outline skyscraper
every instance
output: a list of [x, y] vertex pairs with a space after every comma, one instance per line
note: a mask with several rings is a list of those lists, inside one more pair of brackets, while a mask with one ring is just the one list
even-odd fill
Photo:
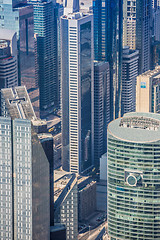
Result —
[[122, 65], [122, 97], [121, 101], [122, 101], [121, 105], [122, 107], [122, 111], [121, 115], [123, 116], [124, 113], [135, 111], [136, 105], [136, 78], [138, 75], [138, 67], [139, 51], [137, 50], [132, 50], [127, 46], [123, 48]]
[[152, 1], [150, 0], [128, 0], [130, 1], [124, 0], [123, 5], [123, 46], [128, 46], [132, 49], [135, 49], [139, 50], [139, 74], [140, 74], [150, 69], [150, 63], [151, 45], [152, 23]]
[[123, 0], [123, 47], [128, 46], [131, 48], [129, 49], [136, 49], [136, 0], [132, 0], [128, 1], [127, 0]]
[[95, 60], [101, 61], [102, 60], [109, 62], [110, 66], [110, 85], [111, 91], [110, 89], [111, 95], [111, 119], [118, 117], [121, 111], [121, 79], [122, 57], [122, 49], [123, 17], [123, 13], [122, 9], [123, 7], [122, 0], [94, 0], [93, 3], [94, 28], [94, 42]]
[[147, 0], [141, 1], [142, 0], [137, 0], [136, 3], [136, 49], [139, 50], [139, 74], [140, 74], [150, 69], [150, 58], [151, 38], [151, 34], [152, 14], [152, 4], [151, 0]]
[[94, 117], [93, 88], [94, 90], [93, 81], [93, 20], [91, 14], [74, 13], [72, 14], [64, 15], [61, 19], [61, 31], [62, 43], [61, 49], [62, 53], [61, 57], [62, 61], [61, 75], [62, 79], [62, 146], [62, 161], [64, 170], [78, 173], [82, 173], [91, 167], [93, 163], [93, 145], [94, 147], [93, 138], [94, 134], [93, 121]]
[[2, 89], [2, 95], [3, 113], [5, 117], [0, 117], [0, 131], [1, 135], [0, 140], [1, 151], [0, 158], [1, 180], [0, 184], [1, 194], [1, 204], [0, 208], [1, 214], [1, 226], [3, 225], [0, 230], [0, 239], [5, 240], [20, 239], [27, 240], [50, 239], [50, 211], [49, 204], [50, 206], [49, 185], [49, 164], [45, 154], [32, 125], [32, 120], [35, 120], [35, 115], [25, 87], [18, 87], [13, 90], [11, 89]]
[[99, 165], [99, 161], [102, 154], [106, 152], [107, 144], [107, 138], [106, 140], [107, 134], [107, 127], [110, 121], [110, 82], [109, 67], [109, 63], [106, 62], [94, 61], [94, 146], [96, 146], [94, 149], [94, 164], [98, 169]]
[[29, 5], [24, 1], [15, 1], [9, 0], [11, 1], [4, 0], [2, 4], [1, 2], [1, 7], [2, 11], [0, 11], [0, 29], [5, 28], [11, 30], [12, 30], [17, 33], [17, 43], [18, 57], [19, 81], [19, 85], [26, 85], [27, 89], [34, 88], [36, 87], [35, 80], [35, 67], [34, 46], [34, 36], [33, 15], [33, 7]]
[[160, 172], [160, 154], [159, 156], [160, 148], [160, 115], [151, 113], [130, 113], [123, 116], [125, 117], [114, 120], [108, 125], [108, 160], [107, 169], [108, 175], [107, 179], [108, 185], [108, 205], [107, 203], [108, 211], [108, 232], [111, 240], [118, 239], [136, 239], [141, 240], [158, 239], [160, 235], [160, 221], [159, 217], [160, 207], [160, 180], [159, 176]]
[[57, 31], [56, 33], [57, 28], [56, 23], [54, 10], [55, 6], [53, 1], [37, 1], [31, 0], [30, 2], [34, 7], [34, 32], [36, 36], [36, 42], [37, 54], [36, 59], [37, 65], [36, 72], [39, 85], [40, 97], [40, 110], [44, 110], [51, 106], [56, 106], [58, 102], [58, 83], [57, 70], [58, 66], [57, 55]]
[[18, 86], [18, 70], [17, 51], [17, 42], [16, 33], [13, 31], [5, 29], [1, 29], [0, 32], [0, 89], [5, 88]]

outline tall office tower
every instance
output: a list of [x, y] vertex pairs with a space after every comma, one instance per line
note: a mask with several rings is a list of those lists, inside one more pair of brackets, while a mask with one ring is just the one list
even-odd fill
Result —
[[38, 75], [38, 79], [40, 95], [40, 110], [44, 110], [52, 106], [56, 106], [58, 101], [58, 91], [57, 68], [58, 63], [57, 60], [57, 30], [54, 9], [55, 7], [53, 1], [50, 0], [46, 1], [37, 1], [31, 0], [30, 3], [32, 3], [34, 7], [34, 32], [36, 35], [37, 58], [38, 71], [35, 73]]
[[136, 103], [136, 78], [138, 75], [138, 67], [139, 51], [137, 50], [129, 50], [131, 49], [127, 46], [123, 48], [122, 67], [122, 104], [121, 102], [122, 110], [122, 117], [124, 113], [135, 111]]
[[151, 52], [150, 54], [151, 42], [151, 37], [152, 31], [151, 33], [152, 17], [152, 4], [151, 0], [147, 0], [141, 1], [142, 0], [137, 0], [136, 3], [136, 49], [139, 50], [139, 74], [140, 74], [150, 69], [150, 58]]
[[108, 129], [108, 175], [107, 179], [108, 183], [108, 232], [111, 240], [118, 239], [128, 239], [149, 240], [158, 239], [160, 235], [160, 221], [159, 217], [160, 207], [160, 180], [159, 176], [160, 172], [160, 154], [159, 156], [160, 148], [160, 115], [152, 113], [128, 113], [122, 118], [117, 119], [109, 124]]
[[149, 112], [160, 113], [160, 70], [160, 66], [157, 66], [154, 70], [150, 70], [142, 74], [137, 77], [136, 94], [136, 112]]
[[124, 0], [123, 3], [123, 47], [128, 46], [131, 48], [129, 49], [136, 49], [136, 0], [129, 0], [131, 1]]
[[0, 89], [5, 88], [18, 86], [18, 71], [17, 52], [17, 42], [16, 33], [13, 31], [5, 29], [1, 29], [0, 32]]
[[61, 69], [62, 73], [62, 123], [62, 155], [63, 169], [70, 172], [81, 173], [88, 170], [93, 164], [93, 151], [94, 141], [93, 143], [94, 129], [93, 123], [94, 117], [94, 103], [93, 98], [94, 96], [93, 75], [93, 21], [92, 14], [74, 13], [72, 14], [64, 15], [61, 19], [61, 36], [63, 40], [61, 48], [62, 53], [61, 57], [62, 61]]
[[5, 0], [1, 3], [0, 20], [0, 29], [5, 28], [11, 30], [12, 30], [17, 33], [17, 40], [18, 58], [19, 80], [19, 85], [26, 85], [27, 89], [33, 88], [36, 87], [35, 84], [35, 67], [34, 46], [34, 36], [33, 15], [33, 7], [25, 3], [25, 1], [9, 1]]
[[111, 118], [117, 118], [121, 111], [121, 79], [122, 57], [122, 49], [123, 17], [123, 13], [122, 9], [123, 7], [122, 0], [108, 0], [110, 1], [102, 0], [94, 0], [93, 3], [94, 28], [94, 42], [95, 60], [101, 61], [102, 60], [109, 62], [110, 68], [110, 79], [111, 97]]
[[[49, 163], [38, 138], [34, 130], [34, 126], [32, 121], [36, 119], [27, 91], [25, 87], [16, 87], [13, 89], [10, 88], [6, 89], [2, 89], [2, 107], [5, 118], [1, 118], [1, 122], [0, 126], [1, 130], [1, 149], [0, 162], [3, 179], [1, 183], [2, 201], [4, 202], [8, 201], [7, 205], [1, 205], [1, 217], [4, 219], [1, 223], [3, 222], [3, 228], [0, 229], [1, 239], [21, 239], [25, 240], [30, 239], [30, 240], [49, 239], [50, 235], [50, 210], [49, 206], [50, 202], [49, 179]], [[6, 224], [8, 220], [6, 219], [12, 219], [11, 224]], [[4, 174], [4, 170], [9, 174]], [[5, 206], [5, 211], [3, 210], [3, 206]], [[8, 236], [9, 230], [11, 234]]]
[[106, 140], [107, 132], [107, 128], [108, 124], [110, 121], [110, 103], [109, 105], [110, 99], [110, 82], [109, 67], [109, 63], [105, 62], [102, 62], [94, 61], [94, 146], [96, 146], [94, 149], [94, 166], [96, 166], [96, 168], [99, 168], [99, 163], [101, 155], [107, 150], [107, 138]]

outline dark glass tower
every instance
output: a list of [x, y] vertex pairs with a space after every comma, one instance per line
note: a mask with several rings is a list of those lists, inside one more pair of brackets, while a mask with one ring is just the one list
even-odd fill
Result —
[[122, 10], [123, 2], [122, 0], [93, 0], [94, 26], [94, 42], [95, 60], [100, 60], [98, 61], [104, 60], [109, 62], [110, 66], [110, 76], [111, 98], [111, 119], [118, 117], [121, 110], [120, 102], [121, 88], [121, 77], [122, 55], [122, 28], [123, 14]]
[[58, 87], [57, 74], [57, 46], [56, 21], [54, 11], [55, 7], [53, 1], [30, 1], [34, 7], [34, 32], [36, 36], [36, 41], [37, 55], [36, 57], [37, 61], [36, 72], [39, 85], [40, 95], [40, 110], [44, 110], [51, 106], [56, 106], [57, 104], [58, 90], [57, 92]]

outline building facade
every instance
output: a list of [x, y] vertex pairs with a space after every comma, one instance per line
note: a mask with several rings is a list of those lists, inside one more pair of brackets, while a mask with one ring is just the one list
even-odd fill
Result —
[[78, 193], [77, 182], [77, 178], [76, 174], [72, 173], [67, 173], [63, 171], [56, 171], [55, 169], [54, 174], [54, 202], [55, 224], [58, 223], [64, 224], [66, 227], [66, 239], [69, 240], [74, 239], [72, 240], [77, 239], [78, 233]]
[[101, 61], [104, 60], [109, 62], [110, 68], [110, 75], [111, 109], [111, 119], [117, 118], [121, 111], [121, 79], [122, 57], [122, 50], [123, 16], [123, 4], [121, 0], [108, 0], [110, 1], [102, 0], [94, 0], [93, 3], [94, 28], [94, 50], [95, 60]]
[[18, 71], [17, 52], [17, 42], [16, 33], [12, 31], [4, 29], [1, 29], [0, 38], [0, 89], [5, 88], [18, 86]]
[[159, 88], [160, 86], [160, 66], [157, 66], [154, 70], [150, 70], [142, 74], [137, 77], [136, 94], [136, 112], [150, 112], [159, 113], [160, 111], [160, 92]]
[[58, 102], [58, 82], [57, 71], [58, 67], [57, 54], [57, 29], [55, 15], [55, 6], [53, 1], [38, 1], [31, 0], [30, 3], [33, 4], [34, 12], [34, 28], [36, 47], [36, 77], [38, 81], [40, 94], [40, 110], [44, 110], [52, 106], [56, 106]]
[[124, 0], [123, 3], [123, 47], [128, 46], [132, 49], [135, 50], [136, 48], [136, 0], [129, 0], [131, 1]]
[[143, 1], [140, 0], [136, 1], [136, 49], [139, 50], [139, 74], [140, 74], [150, 69], [151, 47], [151, 37], [152, 31], [151, 33], [152, 17], [152, 4], [151, 0], [145, 0]]
[[137, 50], [130, 50], [130, 49], [127, 45], [124, 49], [123, 47], [122, 67], [122, 100], [121, 98], [122, 104], [121, 102], [122, 110], [121, 115], [123, 116], [124, 113], [135, 111], [136, 103], [136, 78], [138, 75], [138, 69], [139, 51]]
[[34, 88], [36, 87], [35, 80], [35, 66], [34, 45], [34, 36], [33, 15], [33, 7], [29, 5], [22, 1], [8, 1], [6, 0], [1, 3], [1, 7], [2, 11], [0, 11], [0, 29], [7, 29], [12, 30], [17, 33], [17, 39], [18, 61], [18, 65], [19, 73], [18, 71], [19, 81], [19, 85], [26, 85], [27, 89]]
[[61, 57], [62, 61], [61, 75], [62, 79], [62, 153], [63, 170], [79, 173], [81, 173], [89, 169], [93, 164], [93, 150], [94, 144], [93, 140], [94, 132], [93, 122], [94, 116], [94, 103], [93, 99], [94, 95], [93, 74], [93, 24], [92, 14], [74, 13], [61, 17], [61, 36], [63, 40], [61, 48], [62, 53]]
[[160, 119], [159, 114], [147, 113], [130, 113], [123, 116], [125, 117], [117, 119], [109, 124], [108, 129], [108, 162], [107, 167], [108, 175], [107, 179], [108, 189], [108, 232], [111, 240], [120, 239], [135, 239], [144, 240], [158, 239], [160, 235], [160, 221], [159, 217], [160, 205], [160, 180], [159, 176], [160, 156]]
[[[29, 96], [25, 87], [21, 85], [21, 87], [2, 89], [2, 107], [3, 123], [8, 122], [10, 134], [6, 132], [7, 127], [0, 125], [5, 130], [1, 131], [2, 136], [1, 141], [6, 142], [1, 150], [10, 160], [11, 168], [7, 168], [7, 162], [5, 162], [5, 158], [3, 155], [1, 162], [1, 169], [5, 166], [5, 171], [11, 171], [8, 175], [3, 173], [3, 177], [8, 178], [7, 183], [4, 179], [1, 184], [5, 183], [6, 187], [1, 186], [1, 191], [3, 189], [3, 202], [7, 198], [10, 202], [9, 206], [13, 211], [6, 210], [6, 211], [1, 210], [1, 216], [4, 218], [13, 218], [10, 227], [12, 232], [10, 238], [6, 237], [5, 230], [7, 233], [8, 226], [7, 221], [4, 221], [5, 228], [1, 228], [1, 235], [0, 239], [18, 240], [21, 239], [25, 240], [29, 239], [33, 240], [44, 239], [50, 239], [50, 178], [49, 180], [50, 172], [49, 170], [50, 166], [42, 146], [34, 129], [34, 121], [36, 118]], [[6, 191], [10, 188], [7, 187], [9, 181], [11, 184], [12, 195]], [[7, 153], [6, 149], [11, 149], [11, 154]], [[5, 137], [6, 133], [9, 137]], [[9, 144], [6, 143], [10, 140]]]
[[105, 152], [106, 152], [107, 144], [107, 138], [106, 140], [107, 134], [107, 127], [110, 121], [110, 82], [109, 67], [109, 63], [106, 62], [94, 61], [94, 145], [96, 146], [94, 149], [94, 166], [96, 166], [96, 168], [99, 168], [99, 163], [101, 155]]

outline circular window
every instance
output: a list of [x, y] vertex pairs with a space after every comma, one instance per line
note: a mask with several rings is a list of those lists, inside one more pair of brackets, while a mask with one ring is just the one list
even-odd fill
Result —
[[131, 175], [130, 174], [127, 178], [127, 181], [130, 186], [135, 186], [137, 182], [137, 180], [135, 176]]

